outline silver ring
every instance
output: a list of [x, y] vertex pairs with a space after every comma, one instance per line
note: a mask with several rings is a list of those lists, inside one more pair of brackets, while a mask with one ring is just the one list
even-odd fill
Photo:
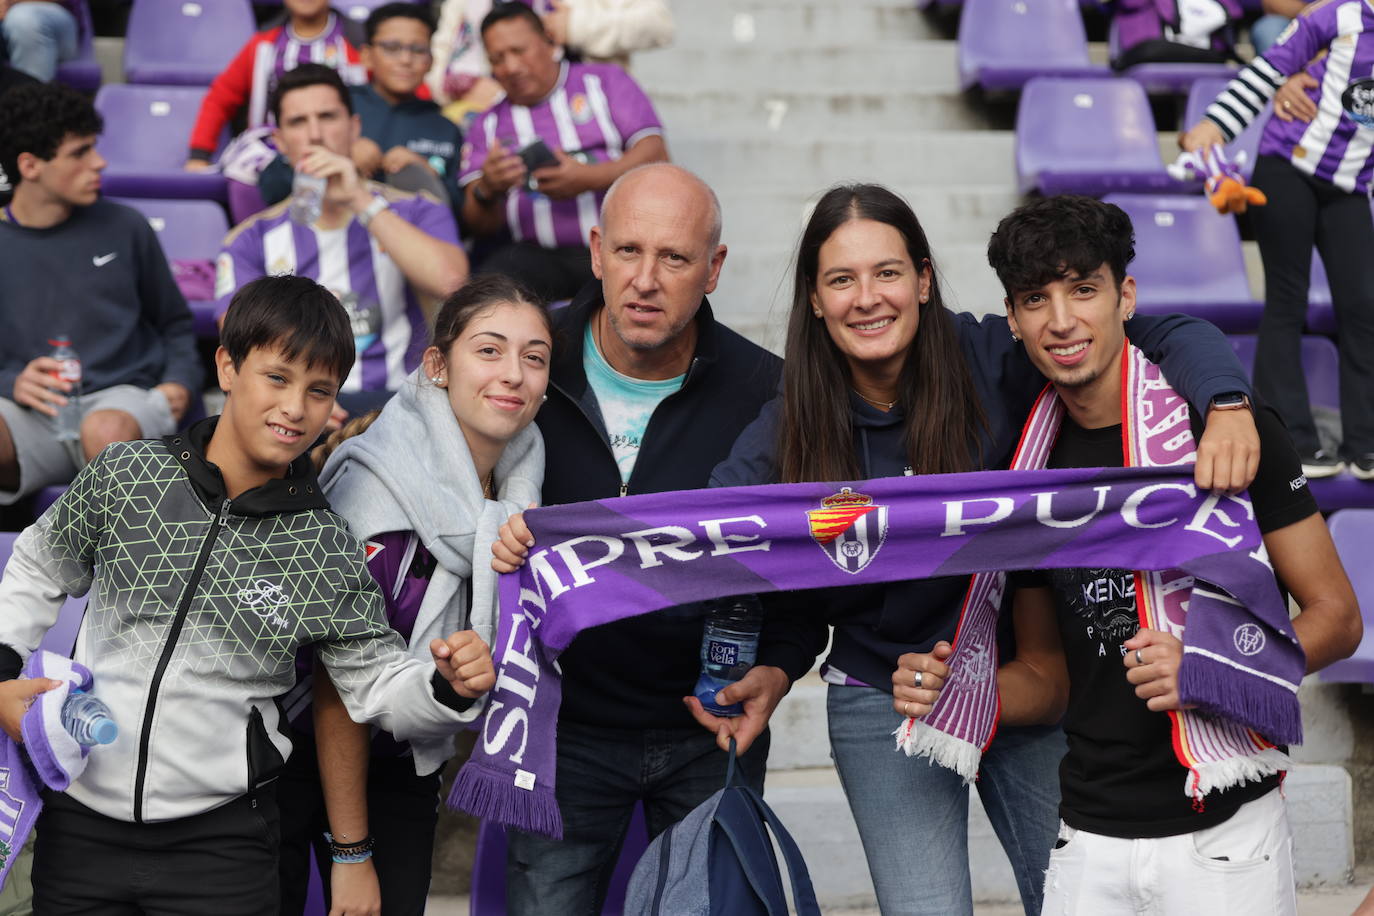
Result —
[[908, 709], [911, 701], [905, 701], [903, 707], [903, 715], [908, 718], [910, 718], [910, 716]]
[[1143, 660], [1140, 648], [1135, 651], [1135, 656], [1138, 666], [1142, 666], [1146, 663]]
[[923, 684], [923, 679], [924, 671], [916, 671], [913, 680], [913, 686], [916, 688], [921, 688]]

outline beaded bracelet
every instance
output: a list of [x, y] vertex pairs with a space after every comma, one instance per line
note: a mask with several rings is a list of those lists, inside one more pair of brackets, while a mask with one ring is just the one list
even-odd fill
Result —
[[366, 861], [372, 857], [375, 846], [374, 838], [370, 835], [355, 843], [344, 844], [335, 842], [334, 837], [327, 831], [324, 835], [329, 845], [332, 862], [336, 864], [357, 864]]

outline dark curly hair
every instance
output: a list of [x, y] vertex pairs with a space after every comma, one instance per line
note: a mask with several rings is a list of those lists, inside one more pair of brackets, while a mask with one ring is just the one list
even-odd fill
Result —
[[21, 181], [17, 161], [21, 153], [28, 152], [42, 160], [51, 160], [67, 137], [88, 137], [101, 134], [104, 121], [86, 96], [63, 85], [42, 83], [18, 86], [0, 97], [0, 168], [16, 189]]
[[1086, 196], [1061, 195], [1038, 199], [1020, 207], [1001, 220], [989, 243], [988, 259], [1010, 300], [1016, 293], [1035, 289], [1066, 276], [1085, 276], [1106, 263], [1119, 287], [1126, 276], [1127, 267], [1135, 256], [1133, 227], [1128, 215], [1117, 206]]

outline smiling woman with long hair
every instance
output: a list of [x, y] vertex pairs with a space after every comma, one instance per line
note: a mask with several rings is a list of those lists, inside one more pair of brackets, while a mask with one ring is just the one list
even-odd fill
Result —
[[[542, 402], [548, 379], [553, 334], [545, 308], [517, 282], [495, 274], [472, 279], [440, 306], [432, 345], [424, 352], [421, 366], [379, 414], [348, 425], [315, 452], [321, 484], [332, 505], [366, 547], [367, 564], [384, 597], [388, 623], [406, 638], [411, 653], [428, 657], [431, 637], [464, 629], [469, 642], [455, 653], [453, 665], [466, 678], [471, 665], [479, 667], [493, 633], [496, 580], [484, 553], [507, 516], [538, 502], [544, 467], [543, 441], [531, 423]], [[307, 878], [306, 849], [313, 843], [336, 912], [374, 912], [377, 902], [387, 914], [423, 914], [429, 883], [441, 769], [453, 751], [452, 741], [408, 742], [353, 724], [328, 679], [302, 659], [299, 685], [284, 701], [297, 729], [314, 730], [329, 734], [332, 753], [316, 762], [314, 741], [299, 743], [281, 780], [283, 913], [301, 913]], [[320, 847], [325, 829], [346, 854], [326, 857]], [[464, 695], [470, 708], [491, 685], [489, 678]], [[374, 846], [372, 858], [353, 862]]]
[[[782, 395], [769, 405], [712, 475], [712, 485], [727, 486], [780, 482], [832, 481], [860, 488], [865, 478], [1005, 468], [1033, 401], [1045, 383], [999, 315], [982, 320], [948, 311], [942, 303], [939, 273], [926, 234], [906, 201], [879, 185], [836, 186], [822, 196], [803, 231], [796, 259]], [[835, 632], [821, 676], [830, 685], [827, 702], [832, 754], [860, 833], [883, 913], [972, 914], [967, 848], [967, 789], [956, 773], [894, 752], [892, 734], [906, 717], [928, 711], [935, 692], [914, 689], [910, 672], [894, 672], [902, 656], [921, 652], [943, 662], [955, 636], [968, 576], [799, 592], [773, 598]], [[981, 761], [979, 793], [1010, 859], [1027, 913], [1039, 914], [1043, 875], [1057, 830], [1057, 765], [1065, 750], [1057, 702], [1029, 717], [1050, 724], [1001, 730]], [[1133, 340], [1204, 404], [1227, 387], [1215, 388], [1218, 377], [1244, 378], [1223, 336], [1203, 323], [1177, 316], [1131, 321]], [[1015, 633], [1006, 621], [998, 634], [1003, 658], [1033, 665], [1055, 623], [1049, 606], [1018, 615]]]

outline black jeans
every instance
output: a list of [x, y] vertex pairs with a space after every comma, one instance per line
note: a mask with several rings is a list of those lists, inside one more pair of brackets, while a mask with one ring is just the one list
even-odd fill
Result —
[[520, 282], [547, 303], [573, 298], [583, 286], [595, 279], [591, 270], [589, 249], [582, 247], [564, 247], [548, 249], [531, 242], [515, 242], [496, 249], [476, 269], [475, 273], [494, 273], [506, 275]]
[[[715, 735], [700, 728], [643, 731], [603, 728], [562, 721], [558, 723], [556, 795], [563, 823], [564, 838], [560, 841], [514, 829], [508, 830], [506, 911], [509, 916], [594, 916], [601, 913], [636, 801], [644, 801], [647, 832], [651, 839], [674, 824], [725, 785], [728, 754], [717, 747]], [[762, 793], [770, 736], [766, 729], [738, 761], [740, 781]]]
[[[376, 844], [372, 860], [378, 876], [383, 916], [422, 916], [430, 884], [435, 830], [438, 816], [440, 772], [418, 777], [411, 757], [372, 757], [368, 764], [368, 823]], [[332, 863], [323, 835], [328, 825], [313, 739], [297, 733], [294, 750], [277, 785], [282, 825], [280, 868], [281, 916], [299, 916], [303, 910], [308, 888], [310, 854], [314, 853], [328, 901]]]
[[254, 797], [245, 796], [203, 814], [167, 822], [138, 824], [108, 818], [59, 793], [47, 793], [39, 820], [32, 873], [34, 912], [52, 916], [181, 916], [212, 913], [218, 916], [264, 916], [278, 913], [277, 867], [279, 828], [276, 804], [270, 791], [261, 791]]
[[1268, 205], [1249, 210], [1265, 270], [1265, 306], [1257, 344], [1254, 377], [1256, 394], [1280, 413], [1300, 454], [1312, 454], [1319, 446], [1301, 360], [1301, 337], [1307, 309], [1313, 244], [1320, 253], [1329, 279], [1338, 328], [1339, 378], [1343, 440], [1341, 457], [1356, 458], [1374, 452], [1374, 221], [1367, 196], [1342, 191], [1329, 183], [1308, 176], [1276, 156], [1259, 157], [1252, 183], [1268, 196]]

